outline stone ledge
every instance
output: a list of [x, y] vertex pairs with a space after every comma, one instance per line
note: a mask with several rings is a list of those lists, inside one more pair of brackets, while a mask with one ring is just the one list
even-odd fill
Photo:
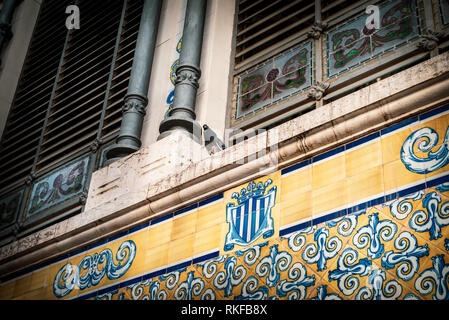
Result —
[[[82, 213], [0, 248], [0, 274], [4, 276], [29, 266], [69, 252], [112, 234], [131, 227], [195, 201], [244, 182], [254, 177], [261, 176], [286, 165], [322, 152], [353, 139], [428, 109], [438, 102], [448, 98], [449, 84], [449, 51], [378, 82], [231, 147], [212, 156], [208, 156], [203, 147], [195, 144], [182, 135], [173, 135], [95, 172], [92, 177], [86, 210]], [[414, 77], [419, 72], [420, 77]]]

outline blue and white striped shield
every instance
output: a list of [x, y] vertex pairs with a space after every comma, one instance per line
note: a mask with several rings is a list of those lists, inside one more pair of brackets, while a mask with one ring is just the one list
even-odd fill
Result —
[[273, 220], [271, 216], [271, 209], [275, 206], [276, 191], [277, 189], [275, 185], [263, 196], [257, 195], [251, 196], [237, 206], [232, 203], [227, 204], [227, 220], [229, 227], [229, 231], [226, 238], [224, 247], [225, 251], [232, 250], [235, 244], [246, 246], [258, 239], [262, 234], [264, 238], [270, 237], [274, 232]]

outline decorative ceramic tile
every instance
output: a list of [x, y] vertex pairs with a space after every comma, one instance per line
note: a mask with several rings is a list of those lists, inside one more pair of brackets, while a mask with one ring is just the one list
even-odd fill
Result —
[[[446, 122], [446, 131], [444, 137], [440, 137], [436, 131], [431, 127], [427, 126], [414, 131], [412, 134], [407, 137], [402, 146], [401, 151], [401, 160], [406, 168], [410, 171], [419, 174], [426, 174], [435, 172], [449, 164], [449, 127]], [[416, 154], [415, 146], [420, 152], [425, 154], [425, 157]], [[437, 150], [433, 149], [437, 146]], [[421, 141], [427, 141], [424, 143]]]
[[238, 77], [238, 90], [237, 94], [236, 119], [243, 117], [288, 96], [298, 93], [311, 86], [312, 80], [312, 70], [311, 66], [312, 56], [312, 41], [306, 43], [279, 55], [248, 71]]
[[385, 246], [387, 242], [391, 241], [398, 231], [398, 225], [391, 220], [387, 219], [382, 219], [378, 212], [374, 212], [368, 215], [369, 220], [367, 224], [359, 224], [355, 233], [352, 239], [352, 243], [357, 249], [361, 251], [373, 260], [380, 258], [385, 251]]
[[31, 217], [55, 205], [81, 194], [84, 190], [86, 186], [87, 177], [90, 160], [89, 155], [83, 158], [78, 160], [59, 170], [48, 175], [34, 183], [31, 193], [29, 204], [28, 203], [26, 218]]
[[364, 12], [356, 18], [349, 22], [332, 30], [327, 34], [328, 66], [328, 77], [332, 77], [377, 56], [418, 36], [418, 23], [416, 15], [416, 4], [414, 0], [397, 0], [385, 2], [379, 6], [380, 24], [379, 29], [369, 28], [365, 25], [369, 15]]
[[215, 300], [216, 298], [215, 292], [208, 286], [200, 274], [194, 267], [190, 267], [177, 270], [165, 275], [158, 277], [161, 282], [161, 288], [165, 288], [168, 292], [167, 299], [180, 300]]
[[[417, 192], [403, 197], [391, 202], [389, 207], [391, 215], [400, 221], [404, 220], [409, 221], [404, 225], [407, 225], [415, 232], [424, 234], [425, 238], [431, 241], [443, 238], [442, 228], [447, 235], [449, 222], [449, 216], [447, 212], [449, 201], [444, 202], [439, 190], [446, 190], [449, 186], [447, 182], [434, 188], [428, 189], [427, 192], [423, 190]], [[419, 209], [419, 206], [413, 204], [413, 202], [421, 204], [422, 209]], [[412, 210], [415, 208], [420, 210]]]
[[248, 274], [249, 274], [248, 267], [241, 263], [234, 254], [229, 255], [224, 255], [197, 265], [197, 269], [202, 275], [216, 294], [216, 296], [222, 299], [233, 299], [233, 297], [239, 295], [243, 283]]
[[279, 273], [279, 281], [276, 287], [276, 291], [274, 296], [278, 297], [279, 299], [298, 300], [305, 300], [310, 296], [311, 292], [315, 285], [317, 279], [315, 275], [310, 269], [306, 267], [306, 264], [296, 260], [297, 259], [292, 259], [289, 268], [284, 270], [282, 268]]
[[[358, 299], [363, 300], [386, 299], [444, 299], [448, 296], [449, 230], [449, 179], [445, 148], [447, 140], [439, 138], [448, 128], [437, 116], [426, 121], [402, 123], [393, 130], [384, 131], [383, 142], [396, 135], [401, 138], [390, 140], [396, 147], [396, 157], [384, 166], [383, 177], [385, 184], [395, 182], [395, 192], [384, 196], [370, 195], [380, 190], [367, 188], [382, 184], [379, 174], [379, 166], [363, 166], [362, 172], [357, 172], [357, 158], [351, 159], [354, 180], [348, 179], [355, 187], [336, 183], [323, 185], [317, 189], [312, 188], [312, 165], [318, 161], [334, 163], [340, 156], [343, 170], [348, 152], [356, 152], [374, 144], [379, 152], [378, 134], [362, 143], [353, 142], [342, 148], [316, 157], [300, 166], [294, 166], [243, 184], [224, 193], [152, 221], [132, 230], [79, 250], [35, 270], [28, 270], [18, 278], [0, 285], [0, 297], [23, 299], [32, 298], [39, 294], [44, 299], [238, 299], [306, 299], [321, 300]], [[303, 216], [297, 215], [298, 224], [280, 229], [281, 213], [289, 212], [287, 217], [295, 217], [294, 208], [304, 211], [319, 207], [328, 211], [305, 220]], [[356, 205], [340, 201], [347, 188], [350, 202], [359, 198], [350, 198], [359, 191], [364, 202]], [[416, 168], [445, 173], [423, 179], [426, 173], [413, 172]], [[308, 207], [298, 203], [308, 200], [300, 195], [311, 193]], [[405, 164], [411, 159], [421, 164], [407, 168]], [[404, 145], [409, 152], [408, 159], [404, 160]], [[395, 165], [388, 171], [387, 165]]]
[[[119, 289], [117, 295], [117, 299], [130, 300], [157, 300], [158, 297], [156, 293], [157, 291], [157, 284], [155, 287], [154, 284], [153, 279], [146, 279], [129, 285], [123, 288]], [[159, 296], [159, 298], [163, 298], [163, 296]]]
[[216, 225], [207, 229], [196, 231], [194, 241], [193, 253], [195, 257], [206, 252], [219, 248], [221, 240], [220, 238], [222, 233], [222, 225]]
[[348, 246], [343, 249], [337, 260], [337, 262], [332, 269], [328, 271], [326, 275], [323, 279], [328, 279], [330, 288], [331, 286], [335, 291], [340, 293], [339, 296], [344, 299], [350, 299], [354, 297], [356, 293], [367, 281], [367, 277], [372, 269], [372, 261], [362, 253], [356, 250], [352, 246]]
[[435, 250], [435, 248], [420, 237], [413, 234], [410, 229], [403, 227], [395, 238], [393, 247], [387, 249], [380, 262], [376, 261], [377, 264], [399, 282], [403, 288], [408, 288], [409, 293], [413, 293], [415, 296], [420, 297], [420, 294], [414, 288], [414, 284], [418, 276], [423, 270], [425, 264]]
[[171, 265], [190, 258], [190, 261], [193, 257], [194, 241], [195, 234], [192, 234], [185, 237], [175, 240], [170, 241], [168, 248], [168, 264]]
[[403, 298], [405, 293], [406, 293], [401, 285], [398, 281], [391, 277], [392, 276], [374, 264], [373, 267], [370, 271], [367, 277], [366, 282], [361, 285], [354, 297], [355, 300], [398, 300]]
[[313, 242], [307, 243], [304, 248], [304, 250], [301, 257], [303, 261], [305, 261], [312, 270], [319, 272], [326, 270], [332, 262], [333, 259], [337, 257], [343, 246], [343, 241], [337, 236], [329, 236], [329, 229], [325, 227], [318, 227], [314, 234]]
[[258, 278], [253, 275], [246, 278], [242, 285], [240, 294], [234, 297], [235, 300], [268, 300], [269, 298], [268, 287], [264, 284]]
[[223, 246], [224, 252], [233, 250], [259, 242], [277, 235], [279, 226], [279, 205], [275, 205], [279, 202], [279, 194], [280, 178], [278, 173], [253, 181], [229, 191], [225, 194], [225, 199], [229, 199], [226, 205], [226, 212], [227, 232], [225, 237]]
[[436, 254], [429, 259], [424, 267], [424, 271], [421, 272], [416, 279], [415, 284], [415, 288], [419, 293], [422, 296], [426, 299], [441, 300], [449, 300], [449, 260], [448, 255], [442, 254]]
[[[291, 256], [291, 261], [288, 265], [288, 260], [279, 270], [279, 281], [276, 285], [275, 290], [271, 290], [270, 295], [274, 296], [280, 299], [299, 300], [308, 299], [313, 295], [313, 291], [316, 290], [317, 283], [321, 280], [322, 275], [311, 268], [309, 264], [302, 259], [301, 250], [301, 246], [304, 240], [301, 236], [305, 236], [309, 232], [310, 235], [310, 229], [308, 229], [303, 231], [303, 233], [297, 233], [289, 239], [288, 249], [284, 251], [286, 243], [281, 241], [277, 249], [286, 256]], [[292, 252], [291, 247], [295, 249]]]
[[103, 279], [115, 280], [121, 278], [128, 270], [131, 266], [136, 255], [136, 245], [131, 239], [123, 242], [117, 251], [115, 256], [116, 262], [114, 260], [112, 251], [107, 248], [89, 255], [84, 256], [77, 266], [69, 262], [60, 268], [56, 275], [52, 284], [53, 288], [53, 292], [56, 297], [61, 298], [67, 296], [75, 289], [82, 291], [99, 285]]
[[18, 216], [22, 201], [23, 197], [24, 191], [23, 189], [19, 190], [1, 197], [0, 200], [0, 230], [10, 225], [16, 221]]
[[328, 185], [331, 183], [337, 182], [346, 178], [345, 159], [345, 154], [343, 153], [335, 157], [321, 161], [318, 163], [313, 162], [312, 171], [312, 182], [313, 190], [315, 190]]
[[381, 166], [382, 162], [382, 155], [380, 139], [371, 143], [369, 143], [360, 147], [348, 150], [345, 154], [345, 161], [346, 177], [351, 177], [357, 175], [366, 170], [376, 167]]
[[312, 290], [308, 298], [310, 300], [343, 300], [345, 299], [341, 296], [341, 292], [337, 290], [335, 290], [330, 286], [326, 284], [319, 284], [321, 285], [315, 287], [313, 291]]
[[359, 174], [353, 176], [348, 178], [348, 192], [347, 194], [349, 203], [354, 203], [367, 198], [374, 195], [382, 195], [384, 192], [384, 184], [383, 171], [381, 166], [377, 166], [364, 171], [360, 171]]

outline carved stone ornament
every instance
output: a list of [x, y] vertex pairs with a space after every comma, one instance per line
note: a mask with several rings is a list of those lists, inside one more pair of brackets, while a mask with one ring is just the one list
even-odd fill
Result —
[[146, 103], [140, 99], [136, 98], [137, 97], [133, 97], [126, 100], [122, 109], [123, 113], [131, 112], [135, 112], [139, 113], [143, 116], [147, 115], [146, 114]]
[[321, 35], [326, 29], [328, 25], [326, 22], [317, 21], [319, 22], [315, 22], [311, 29], [307, 34], [308, 37], [311, 38], [315, 39], [319, 39]]
[[184, 68], [178, 67], [178, 69], [175, 76], [175, 85], [181, 84], [185, 84], [190, 85], [196, 88], [197, 90], [199, 87], [199, 78], [200, 76], [198, 71], [193, 69], [194, 68]]
[[312, 86], [307, 96], [315, 100], [320, 100], [323, 96], [326, 90], [329, 88], [330, 84], [326, 82], [323, 82], [317, 81], [315, 85]]
[[423, 31], [423, 34], [421, 34], [420, 39], [417, 45], [418, 47], [429, 51], [434, 49], [437, 47], [439, 40], [441, 36], [441, 33], [431, 30], [427, 29]]

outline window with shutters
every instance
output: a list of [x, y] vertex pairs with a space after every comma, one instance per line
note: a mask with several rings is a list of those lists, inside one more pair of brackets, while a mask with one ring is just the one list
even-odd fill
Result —
[[[91, 172], [101, 167], [105, 148], [113, 142], [119, 131], [122, 114], [121, 110], [129, 79], [142, 8], [144, 0], [108, 0], [100, 1], [78, 0], [43, 0], [25, 61], [0, 144], [0, 238], [10, 239], [12, 234], [19, 237], [82, 211], [86, 199]], [[66, 6], [76, 4], [80, 10], [80, 29], [66, 29]]]
[[[237, 9], [237, 21], [235, 35], [235, 58], [232, 109], [229, 126], [236, 129], [244, 130], [256, 126], [260, 129], [260, 123], [269, 118], [273, 120], [279, 108], [273, 107], [294, 96], [300, 97], [299, 93], [309, 91], [312, 84], [314, 64], [312, 59], [315, 44], [307, 38], [307, 31], [315, 22], [315, 6], [313, 1], [297, 0], [290, 1], [280, 0], [275, 1], [261, 0], [254, 1], [248, 0], [239, 0]], [[313, 106], [312, 105], [303, 106], [304, 110]], [[296, 100], [295, 105], [302, 102]]]
[[[303, 0], [238, 0], [237, 5], [234, 57], [234, 74], [232, 86], [232, 97], [226, 126], [231, 129], [231, 142], [255, 132], [272, 127], [337, 99], [345, 95], [418, 63], [446, 50], [448, 46], [447, 6], [445, 1], [401, 0], [366, 1], [326, 0], [307, 1]], [[369, 23], [376, 13], [378, 25], [374, 27]]]

